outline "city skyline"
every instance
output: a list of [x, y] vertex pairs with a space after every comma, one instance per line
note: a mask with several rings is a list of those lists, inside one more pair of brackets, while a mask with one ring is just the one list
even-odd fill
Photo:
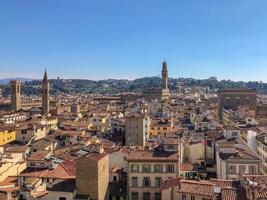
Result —
[[[2, 2], [0, 9], [0, 23], [2, 27], [0, 53], [0, 78], [14, 78], [18, 77], [38, 79], [42, 78], [43, 72], [46, 66], [50, 78], [77, 78], [97, 80], [110, 79], [132, 79], [150, 76], [158, 76], [161, 64], [164, 59], [168, 62], [170, 77], [176, 78], [181, 77], [203, 79], [213, 76], [223, 79], [250, 81], [262, 81], [267, 82], [267, 64], [266, 60], [267, 52], [266, 42], [267, 22], [266, 1], [231, 1], [217, 2], [203, 1], [199, 2], [193, 1], [169, 1], [168, 4], [160, 1], [132, 2], [123, 0], [114, 2], [105, 1], [97, 2], [80, 1], [77, 3], [73, 1], [55, 2], [51, 1], [41, 2], [28, 1], [24, 2], [16, 1], [16, 3]], [[236, 12], [228, 12], [232, 9]]]

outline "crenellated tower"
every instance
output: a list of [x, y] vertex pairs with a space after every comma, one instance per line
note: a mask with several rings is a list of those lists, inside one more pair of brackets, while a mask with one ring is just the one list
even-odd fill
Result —
[[162, 64], [162, 90], [168, 90], [168, 72], [167, 63], [164, 59], [164, 62]]

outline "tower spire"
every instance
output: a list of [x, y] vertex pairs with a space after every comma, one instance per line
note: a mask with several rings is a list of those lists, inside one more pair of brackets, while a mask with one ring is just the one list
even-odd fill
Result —
[[45, 67], [44, 77], [43, 78], [43, 82], [47, 82], [48, 80], [47, 71]]

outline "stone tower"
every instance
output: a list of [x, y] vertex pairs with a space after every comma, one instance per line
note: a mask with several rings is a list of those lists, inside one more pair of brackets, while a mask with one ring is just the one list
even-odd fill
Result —
[[20, 105], [21, 97], [20, 92], [21, 94], [21, 82], [18, 80], [12, 80], [11, 82], [10, 80], [11, 90], [11, 109], [16, 111], [20, 109]]
[[168, 90], [168, 73], [167, 64], [165, 60], [164, 61], [162, 64], [162, 90]]
[[49, 89], [50, 91], [49, 84], [47, 74], [46, 69], [45, 71], [42, 83], [42, 107], [43, 115], [45, 115], [49, 114]]

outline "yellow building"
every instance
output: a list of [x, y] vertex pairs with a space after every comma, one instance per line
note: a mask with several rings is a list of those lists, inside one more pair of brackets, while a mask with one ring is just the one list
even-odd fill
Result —
[[159, 118], [151, 121], [153, 122], [149, 125], [151, 125], [150, 130], [150, 135], [156, 136], [159, 135], [166, 135], [166, 134], [174, 132], [176, 130], [174, 130], [175, 128], [173, 124], [173, 119], [171, 118]]
[[16, 132], [13, 130], [0, 130], [0, 146], [3, 145], [4, 145], [13, 141], [16, 139]]

